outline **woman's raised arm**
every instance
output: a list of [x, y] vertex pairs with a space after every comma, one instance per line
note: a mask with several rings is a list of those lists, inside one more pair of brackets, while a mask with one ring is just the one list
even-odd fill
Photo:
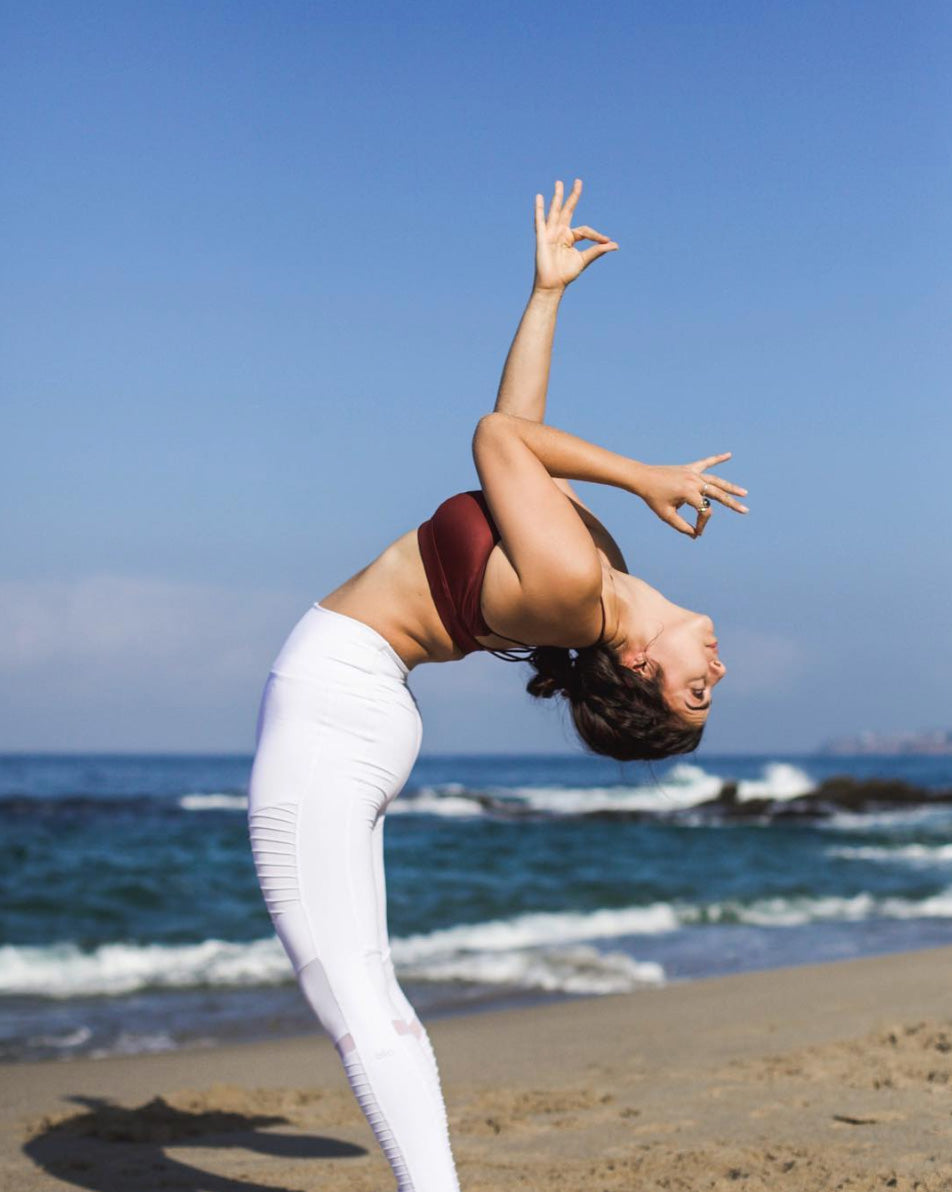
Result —
[[[496, 398], [495, 410], [540, 422], [544, 420], [552, 347], [559, 305], [566, 287], [596, 258], [618, 248], [618, 244], [588, 226], [571, 227], [571, 218], [581, 194], [582, 182], [576, 178], [572, 191], [563, 206], [563, 184], [558, 180], [547, 217], [544, 211], [543, 195], [536, 194], [535, 204], [536, 257], [533, 289], [507, 356]], [[594, 241], [593, 246], [582, 252], [574, 246], [584, 240]]]
[[[596, 257], [617, 249], [617, 243], [588, 226], [571, 229], [571, 220], [582, 191], [582, 180], [576, 179], [568, 199], [562, 204], [562, 181], [555, 182], [555, 192], [546, 217], [542, 194], [536, 196], [534, 214], [536, 241], [533, 289], [507, 356], [496, 398], [495, 410], [539, 422], [544, 421], [553, 341], [559, 307], [567, 285]], [[564, 477], [551, 477], [554, 484], [573, 502], [579, 515], [605, 551], [612, 565], [622, 570], [628, 570], [623, 554], [612, 536]], [[595, 246], [582, 255], [573, 245], [582, 239], [594, 240]]]

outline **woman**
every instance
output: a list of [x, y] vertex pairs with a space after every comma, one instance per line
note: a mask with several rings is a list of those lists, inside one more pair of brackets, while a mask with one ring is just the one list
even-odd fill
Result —
[[[420, 663], [454, 661], [477, 649], [515, 660], [519, 644], [536, 670], [527, 690], [544, 698], [561, 691], [569, 700], [578, 732], [592, 751], [623, 759], [663, 757], [697, 747], [715, 687], [724, 674], [711, 619], [675, 605], [628, 571], [615, 540], [573, 492], [569, 479], [612, 484], [640, 496], [657, 515], [687, 536], [699, 537], [709, 520], [712, 499], [740, 512], [743, 490], [706, 471], [730, 453], [678, 467], [645, 465], [542, 424], [556, 314], [563, 291], [593, 260], [619, 247], [589, 226], [570, 227], [582, 186], [578, 179], [565, 203], [559, 182], [546, 216], [542, 195], [535, 196], [536, 264], [534, 289], [507, 357], [494, 412], [479, 419], [472, 448], [482, 489], [458, 494], [304, 614], [276, 658], [263, 695], [249, 795], [249, 830], [258, 878], [274, 925], [309, 1003], [338, 1050], [352, 1087], [393, 1169], [401, 1192], [449, 1192], [458, 1188], [436, 1062], [426, 1031], [396, 981], [388, 942], [383, 847], [384, 812], [403, 787], [419, 751], [423, 725], [406, 677]], [[699, 511], [693, 527], [677, 513], [684, 503]]]

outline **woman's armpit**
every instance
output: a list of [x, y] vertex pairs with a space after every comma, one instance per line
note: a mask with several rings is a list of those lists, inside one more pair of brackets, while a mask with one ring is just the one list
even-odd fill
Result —
[[500, 540], [495, 546], [487, 564], [481, 596], [481, 614], [492, 632], [520, 642], [561, 646], [575, 646], [591, 643], [599, 633], [602, 619], [600, 595], [589, 603], [567, 602], [554, 591], [536, 593], [524, 591], [505, 549], [505, 545]]

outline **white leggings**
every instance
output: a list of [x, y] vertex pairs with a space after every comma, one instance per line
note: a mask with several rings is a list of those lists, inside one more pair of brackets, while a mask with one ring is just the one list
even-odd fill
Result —
[[407, 681], [408, 668], [384, 637], [367, 624], [316, 604], [297, 622], [274, 663], [263, 694], [249, 794], [248, 825], [256, 872], [273, 924], [292, 963], [303, 994], [335, 1044], [353, 1090], [396, 1175], [399, 1192], [458, 1192], [457, 1180], [436, 1061], [427, 1033], [397, 982], [389, 948], [383, 856], [383, 831], [385, 810], [405, 784], [421, 745], [422, 721]]

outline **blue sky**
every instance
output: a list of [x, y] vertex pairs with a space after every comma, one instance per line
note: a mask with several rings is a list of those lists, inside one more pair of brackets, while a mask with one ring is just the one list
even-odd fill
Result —
[[[477, 418], [492, 407], [501, 366], [531, 283], [533, 195], [558, 177], [586, 182], [578, 217], [619, 240], [621, 249], [586, 272], [564, 299], [550, 386], [549, 422], [650, 463], [733, 450], [727, 474], [750, 489], [750, 517], [719, 514], [697, 544], [664, 527], [632, 496], [595, 485], [579, 489], [620, 540], [631, 568], [678, 602], [713, 615], [730, 675], [718, 689], [706, 750], [805, 750], [835, 734], [952, 723], [949, 510], [950, 375], [952, 10], [945, 3], [608, 3], [586, 12], [536, 4], [334, 6], [296, 2], [13, 3], [0, 18], [4, 249], [0, 463], [6, 491], [0, 571], [0, 749], [251, 749], [257, 700], [269, 664], [293, 620], [451, 494], [476, 483], [469, 442]], [[423, 752], [575, 750], [567, 717], [523, 692], [527, 669], [477, 655], [455, 665], [418, 667], [410, 678], [424, 717]]]

